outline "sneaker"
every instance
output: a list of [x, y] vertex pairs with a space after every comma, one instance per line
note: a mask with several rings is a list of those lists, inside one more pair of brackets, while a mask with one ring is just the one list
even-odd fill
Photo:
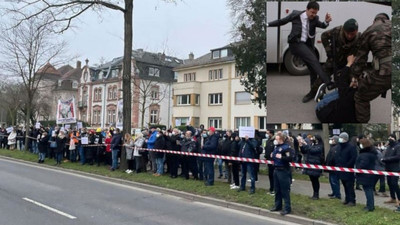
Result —
[[274, 191], [270, 191], [269, 194], [269, 195], [274, 196], [275, 196], [275, 192]]
[[230, 188], [231, 187], [235, 186], [234, 182], [233, 184], [230, 184]]
[[303, 97], [302, 102], [305, 103], [306, 103], [313, 99], [313, 95], [310, 93], [309, 93]]
[[323, 96], [326, 92], [326, 84], [324, 83], [322, 83], [319, 87], [315, 96], [314, 99], [317, 102], [319, 102], [320, 98], [321, 100]]
[[240, 188], [241, 187], [235, 185], [230, 188], [232, 190], [236, 190]]
[[398, 207], [393, 211], [399, 213], [400, 213], [400, 207]]
[[247, 182], [251, 182], [251, 179], [248, 179]]

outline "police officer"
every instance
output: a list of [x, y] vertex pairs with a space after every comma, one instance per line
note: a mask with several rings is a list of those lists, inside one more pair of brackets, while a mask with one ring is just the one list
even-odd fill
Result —
[[275, 148], [271, 156], [274, 162], [275, 169], [274, 170], [274, 176], [275, 202], [275, 206], [269, 211], [278, 211], [282, 210], [282, 198], [285, 203], [285, 207], [281, 214], [281, 215], [285, 215], [291, 213], [290, 190], [290, 180], [291, 182], [290, 173], [290, 167], [289, 163], [293, 160], [293, 151], [285, 141], [286, 138], [282, 132], [278, 132], [275, 136], [274, 144]]
[[[356, 55], [356, 60], [352, 68], [353, 75], [359, 79], [359, 85], [354, 97], [355, 102], [356, 118], [359, 123], [367, 123], [370, 119], [370, 101], [381, 95], [385, 95], [386, 91], [391, 88], [391, 75], [392, 61], [391, 36], [392, 26], [388, 15], [384, 13], [378, 13], [375, 18], [373, 24], [364, 31], [361, 37], [360, 46]], [[365, 72], [368, 54], [371, 50], [373, 57], [373, 71], [364, 77], [362, 75], [364, 70]]]
[[[356, 53], [358, 47], [359, 39], [361, 34], [358, 30], [358, 23], [355, 19], [351, 18], [346, 21], [342, 26], [338, 26], [332, 29], [323, 32], [321, 36], [321, 40], [327, 55], [327, 61], [323, 66], [323, 70], [329, 75], [334, 74], [336, 75], [339, 71], [346, 67], [347, 61], [347, 57]], [[315, 98], [316, 102], [322, 95], [323, 89], [317, 90], [321, 83], [322, 85], [322, 81], [319, 77], [314, 84], [312, 88], [313, 92], [317, 93]], [[350, 78], [346, 78], [347, 82], [346, 88], [350, 83]], [[345, 73], [341, 73], [341, 75], [345, 75]]]

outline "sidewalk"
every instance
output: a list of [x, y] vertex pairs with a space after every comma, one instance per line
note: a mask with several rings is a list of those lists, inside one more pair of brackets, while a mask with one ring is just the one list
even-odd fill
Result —
[[[301, 180], [295, 180], [292, 184], [291, 192], [294, 193], [303, 195], [308, 196], [312, 196], [312, 188], [311, 181]], [[330, 201], [340, 201], [337, 199], [329, 199], [328, 194], [332, 193], [331, 192], [331, 188], [329, 183], [324, 183], [320, 182], [320, 192], [319, 194], [320, 198], [329, 200]], [[389, 200], [389, 197], [374, 196], [375, 205], [383, 208], [387, 208], [392, 210], [396, 209], [395, 204], [386, 204], [383, 202]], [[270, 185], [268, 176], [258, 174], [258, 182], [255, 183], [256, 188], [256, 192], [258, 187], [264, 189], [269, 190]], [[355, 190], [356, 198], [356, 203], [366, 205], [366, 199], [364, 191]], [[221, 178], [223, 179], [218, 179], [219, 173], [218, 168], [215, 172], [215, 180], [218, 181], [227, 182], [227, 179]], [[341, 188], [342, 202], [344, 199], [345, 194], [342, 184]], [[250, 182], [246, 182], [246, 186], [250, 186]], [[302, 173], [299, 171], [293, 171], [293, 173]], [[389, 190], [386, 190], [386, 192], [389, 196]], [[267, 170], [264, 168], [260, 168], [260, 170]], [[227, 183], [227, 189], [229, 186]], [[249, 176], [246, 177], [249, 179]]]

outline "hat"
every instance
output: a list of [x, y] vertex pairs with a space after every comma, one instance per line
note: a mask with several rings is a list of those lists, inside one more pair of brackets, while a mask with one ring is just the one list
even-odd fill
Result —
[[97, 128], [96, 131], [98, 133], [102, 131], [102, 129], [101, 128]]
[[332, 136], [330, 139], [332, 140], [336, 142], [334, 143], [338, 143], [339, 139], [340, 138], [336, 135]]
[[349, 19], [344, 23], [343, 28], [346, 32], [352, 32], [358, 30], [358, 23], [355, 19], [351, 18], [352, 19]]
[[396, 136], [397, 135], [391, 134], [388, 136], [391, 137], [395, 140], [397, 139]]
[[349, 136], [346, 132], [342, 132], [341, 134], [340, 132], [339, 138], [345, 139], [347, 142], [349, 140]]
[[210, 131], [215, 132], [215, 128], [214, 127], [210, 127], [209, 130]]

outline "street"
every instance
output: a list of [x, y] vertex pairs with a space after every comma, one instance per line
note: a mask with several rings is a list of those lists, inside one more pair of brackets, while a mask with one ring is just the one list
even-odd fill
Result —
[[[283, 67], [280, 75], [277, 68], [277, 67], [268, 65], [267, 78], [267, 123], [320, 123], [315, 113], [315, 107], [317, 103], [313, 100], [306, 103], [302, 103], [302, 98], [309, 92], [309, 75], [303, 76], [291, 76]], [[388, 90], [386, 98], [379, 97], [371, 102], [371, 118], [369, 123], [382, 123], [389, 124], [391, 121], [391, 90]]]
[[148, 191], [125, 185], [113, 183], [67, 172], [0, 159], [0, 224], [4, 225], [27, 224], [31, 225], [76, 224], [144, 224], [148, 225], [163, 224], [173, 225], [180, 224], [199, 224], [203, 225], [226, 224], [234, 225], [249, 224], [294, 224], [221, 207], [214, 206], [203, 203], [193, 202], [176, 197]]

